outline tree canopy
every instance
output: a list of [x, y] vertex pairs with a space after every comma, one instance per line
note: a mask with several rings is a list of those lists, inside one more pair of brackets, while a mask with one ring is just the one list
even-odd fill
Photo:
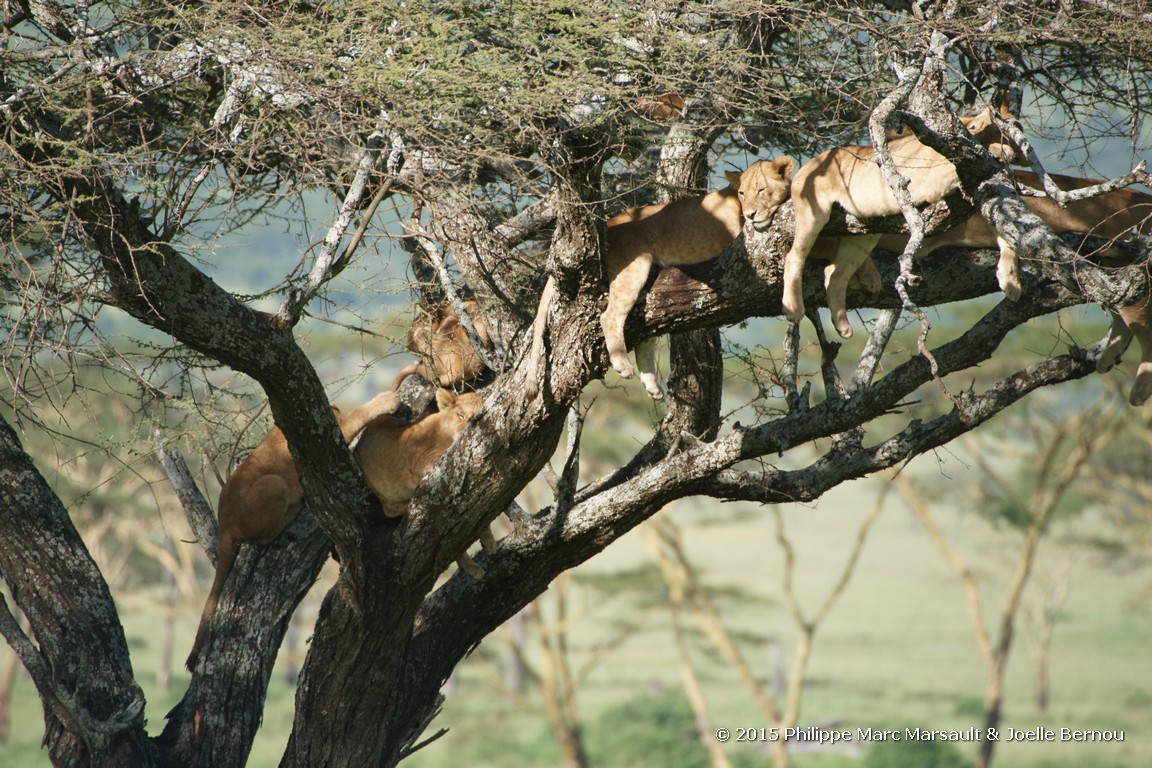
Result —
[[[6, 418], [34, 428], [43, 413], [78, 395], [79, 367], [95, 363], [131, 384], [121, 396], [162, 407], [141, 410], [164, 431], [163, 405], [184, 401], [202, 405], [219, 393], [221, 366], [252, 379], [288, 440], [305, 490], [306, 508], [276, 547], [246, 547], [189, 690], [157, 739], [144, 732], [145, 706], [109, 591], [61, 505], [5, 420], [0, 426], [0, 571], [31, 632], [0, 610], [0, 629], [28, 667], [44, 701], [48, 750], [58, 765], [242, 765], [249, 753], [271, 667], [291, 613], [331, 551], [340, 560], [340, 582], [326, 597], [300, 681], [292, 736], [281, 765], [394, 765], [420, 743], [438, 708], [441, 685], [465, 654], [567, 569], [588, 559], [672, 500], [689, 496], [763, 502], [812, 501], [834, 486], [907, 461], [976, 428], [1033, 391], [1095, 373], [1099, 348], [1053, 344], [1047, 353], [976, 376], [1008, 333], [1028, 322], [1077, 305], [1131, 306], [1149, 294], [1145, 252], [1133, 246], [1126, 267], [1094, 263], [1092, 240], [1054, 238], [1026, 211], [1006, 170], [964, 132], [955, 115], [1006, 103], [1020, 119], [1037, 171], [1074, 156], [1086, 175], [1123, 173], [1095, 152], [1108, 139], [1122, 165], [1148, 152], [1147, 104], [1152, 97], [1152, 21], [1141, 4], [1117, 0], [1024, 3], [959, 1], [675, 2], [408, 0], [401, 2], [18, 2], [5, 3], [0, 56], [0, 194]], [[850, 305], [866, 309], [868, 339], [856, 361], [839, 360], [817, 321], [822, 395], [797, 376], [811, 354], [781, 319], [780, 362], [762, 362], [754, 423], [721, 408], [726, 375], [720, 327], [781, 313], [781, 259], [792, 242], [791, 204], [784, 204], [768, 232], [746, 231], [712, 263], [659, 272], [627, 324], [628, 343], [670, 334], [668, 401], [650, 439], [599, 478], [577, 477], [582, 389], [609, 369], [598, 320], [604, 289], [600, 258], [604, 217], [630, 205], [700, 193], [719, 170], [785, 154], [802, 159], [841, 143], [877, 140], [901, 121], [955, 163], [962, 190], [926, 213], [928, 228], [979, 211], [1013, 242], [1025, 243], [1023, 298], [987, 303], [955, 339], [935, 336], [922, 309], [996, 293], [995, 251], [960, 249], [913, 266], [878, 256], [883, 290], [850, 292]], [[325, 384], [297, 334], [302, 319], [352, 302], [340, 274], [384, 258], [391, 242], [407, 256], [415, 296], [429, 305], [477, 297], [496, 337], [483, 412], [427, 477], [403, 520], [384, 522], [329, 408]], [[219, 243], [271, 220], [282, 222], [303, 245], [278, 265], [279, 285], [257, 296], [227, 290], [213, 277], [243, 268]], [[529, 329], [546, 276], [558, 286], [547, 312], [546, 362], [538, 398], [525, 398]], [[436, 578], [504, 512], [515, 530], [480, 560], [485, 577]], [[524, 511], [513, 500], [560, 448], [566, 457], [550, 506]], [[107, 334], [110, 311], [123, 312], [158, 333], [129, 340]], [[904, 217], [862, 222], [838, 217], [826, 232], [901, 231]], [[806, 271], [806, 304], [824, 305], [820, 264]], [[890, 344], [902, 320], [915, 315], [909, 344]], [[938, 390], [947, 396], [932, 410], [912, 402]], [[792, 450], [816, 441], [823, 449], [814, 461]], [[197, 530], [211, 541], [211, 521], [200, 517]]]

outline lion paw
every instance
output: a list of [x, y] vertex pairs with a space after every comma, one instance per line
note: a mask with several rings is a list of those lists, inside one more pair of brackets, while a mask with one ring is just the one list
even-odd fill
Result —
[[798, 323], [805, 317], [805, 308], [802, 300], [792, 300], [785, 298], [782, 303], [784, 314], [787, 320], [794, 324]]
[[1116, 335], [1110, 331], [1104, 342], [1102, 350], [1097, 358], [1096, 369], [1098, 373], [1105, 373], [1109, 371], [1119, 362], [1129, 343], [1131, 337], [1126, 335]]
[[853, 330], [851, 325], [847, 318], [846, 313], [836, 318], [835, 323], [837, 332], [841, 337], [846, 339], [851, 338], [853, 334]]
[[1099, 355], [1096, 365], [1096, 371], [1099, 373], [1107, 373], [1115, 366], [1120, 357], [1118, 349], [1114, 346], [1110, 345]]
[[1140, 406], [1152, 396], [1152, 363], [1141, 363], [1138, 369], [1135, 381], [1131, 390], [1129, 400], [1130, 404], [1134, 406]]
[[1018, 280], [1005, 280], [1001, 282], [1002, 290], [1006, 298], [1012, 301], [1016, 301], [1022, 296], [1022, 287]]
[[640, 378], [647, 392], [653, 400], [661, 400], [665, 397], [663, 390], [659, 383], [655, 374], [647, 372], [642, 372]]
[[612, 366], [622, 378], [632, 378], [634, 374], [633, 368], [626, 354], [612, 354], [610, 357]]
[[481, 580], [484, 576], [484, 570], [468, 555], [466, 554], [456, 561], [458, 566], [464, 573], [476, 580]]

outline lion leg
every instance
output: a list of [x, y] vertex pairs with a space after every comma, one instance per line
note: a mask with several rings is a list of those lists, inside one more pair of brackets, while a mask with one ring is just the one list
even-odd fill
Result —
[[1152, 396], [1152, 299], [1145, 297], [1139, 304], [1129, 307], [1120, 308], [1120, 313], [1130, 333], [1135, 336], [1141, 347], [1141, 361], [1138, 366], [1136, 376], [1130, 393], [1129, 402], [1135, 406], [1141, 405]]
[[635, 349], [636, 363], [640, 373], [640, 378], [646, 390], [653, 400], [661, 400], [665, 395], [655, 372], [655, 357], [656, 341], [653, 337], [639, 343]]
[[880, 273], [872, 258], [869, 256], [862, 263], [855, 273], [855, 277], [864, 289], [870, 293], [876, 293], [880, 291], [883, 285]]
[[456, 561], [459, 569], [474, 579], [479, 580], [483, 578], [484, 571], [467, 553], [463, 553]]
[[608, 304], [600, 319], [607, 349], [613, 368], [624, 378], [631, 378], [634, 370], [628, 359], [624, 335], [625, 322], [647, 280], [652, 264], [652, 256], [648, 254], [641, 254], [628, 263], [614, 276], [610, 277], [608, 297]]
[[[484, 575], [484, 570], [474, 561], [472, 557], [465, 552], [456, 562], [459, 568], [474, 579], [480, 580]], [[486, 527], [479, 540], [482, 548], [485, 552], [493, 552], [496, 548], [496, 541], [490, 527]]]
[[784, 259], [782, 304], [785, 317], [792, 323], [798, 323], [805, 313], [802, 286], [802, 275], [806, 254], [794, 244]]
[[400, 401], [394, 389], [390, 391], [380, 393], [368, 402], [354, 409], [348, 413], [347, 417], [340, 419], [341, 429], [346, 441], [350, 442], [377, 416], [387, 414], [393, 414], [399, 409]]
[[1019, 299], [1022, 293], [1019, 275], [1019, 264], [1017, 252], [1002, 237], [996, 236], [1000, 254], [997, 269], [997, 279], [1002, 291], [1009, 300], [1015, 301]]
[[1097, 372], [1102, 373], [1109, 371], [1116, 365], [1132, 340], [1133, 334], [1119, 312], [1111, 311], [1112, 323], [1107, 335], [1104, 340], [1104, 346], [1097, 360]]
[[804, 317], [805, 311], [803, 296], [802, 274], [806, 260], [829, 217], [829, 212], [814, 207], [795, 194], [795, 183], [793, 187], [794, 212], [795, 220], [793, 245], [784, 259], [782, 304], [785, 316], [791, 323], [797, 323]]
[[210, 625], [213, 620], [220, 594], [233, 566], [239, 542], [254, 541], [262, 545], [268, 544], [277, 537], [299, 512], [300, 504], [289, 485], [283, 478], [275, 474], [267, 474], [260, 477], [249, 486], [235, 506], [222, 506], [218, 511], [217, 558], [214, 579], [208, 594], [190, 653], [186, 661], [186, 668], [191, 672], [195, 668]]
[[217, 545], [217, 559], [214, 579], [207, 597], [191, 650], [185, 664], [188, 671], [194, 671], [199, 657], [200, 651], [207, 637], [208, 629], [213, 619], [220, 594], [235, 560], [237, 543], [227, 530], [219, 529]]
[[850, 338], [853, 331], [849, 321], [846, 306], [846, 295], [848, 282], [862, 264], [869, 259], [871, 251], [879, 239], [878, 235], [841, 237], [835, 258], [825, 272], [825, 280], [827, 303], [838, 333], [843, 338]]

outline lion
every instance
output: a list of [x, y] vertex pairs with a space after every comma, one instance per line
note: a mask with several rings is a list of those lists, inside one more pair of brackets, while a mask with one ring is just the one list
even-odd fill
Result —
[[[1152, 196], [1126, 187], [1090, 198], [1072, 201], [1063, 207], [1050, 197], [1026, 196], [1022, 198], [1030, 210], [1039, 217], [1056, 233], [1079, 232], [1100, 236], [1114, 242], [1125, 239], [1133, 230], [1152, 235]], [[1097, 370], [1104, 373], [1113, 367], [1134, 336], [1140, 344], [1142, 355], [1128, 401], [1138, 407], [1152, 396], [1152, 299], [1145, 297], [1134, 305], [1111, 311], [1112, 325], [1097, 364]], [[1000, 250], [1000, 266], [1010, 262], [1015, 275], [1017, 255], [984, 218], [978, 214], [944, 233], [925, 239], [917, 258], [945, 246], [987, 247], [998, 246]], [[1052, 178], [1060, 189], [1070, 191], [1103, 183], [1103, 181], [1052, 174]], [[891, 251], [902, 251], [907, 239], [907, 235], [885, 235], [878, 242], [878, 247]], [[1039, 179], [1032, 172], [1014, 171], [1013, 175], [1019, 184], [1036, 189], [1043, 189]], [[1104, 249], [1101, 261], [1106, 266], [1119, 267], [1131, 262], [1126, 256]]]
[[[443, 305], [430, 314], [423, 314], [414, 321], [408, 332], [406, 347], [422, 359], [403, 368], [394, 381], [391, 391], [398, 391], [403, 381], [409, 376], [415, 374], [440, 387], [454, 388], [480, 377], [486, 371], [486, 365], [474, 349], [458, 317], [449, 305]], [[476, 301], [467, 300], [464, 305], [481, 343], [489, 351], [494, 350], [489, 328]]]
[[[874, 148], [870, 146], [845, 146], [827, 150], [801, 166], [791, 184], [795, 221], [794, 242], [784, 261], [782, 308], [789, 321], [798, 323], [805, 313], [802, 285], [802, 272], [806, 260], [836, 204], [858, 219], [898, 214], [902, 210], [874, 158]], [[894, 165], [901, 175], [909, 179], [908, 191], [916, 204], [937, 202], [959, 188], [955, 167], [946, 159], [909, 132], [893, 136], [888, 145]], [[828, 305], [839, 335], [846, 338], [853, 334], [843, 301], [848, 281], [868, 256], [881, 235], [842, 236], [831, 267], [826, 273]], [[1019, 159], [1019, 150], [997, 127], [989, 109], [975, 116], [960, 118], [971, 134], [1004, 164]], [[1003, 264], [999, 272], [1002, 290], [1011, 300], [1019, 297], [1021, 290], [1015, 270]]]
[[[457, 437], [467, 426], [471, 417], [482, 409], [484, 402], [479, 394], [472, 392], [458, 394], [446, 389], [438, 389], [435, 396], [439, 410], [411, 423], [390, 415], [380, 415], [366, 426], [354, 451], [370, 487], [380, 500], [385, 517], [399, 517], [405, 514], [415, 490], [428, 470], [448, 449]], [[483, 577], [483, 570], [465, 553], [456, 561], [461, 570], [476, 579]], [[487, 552], [495, 549], [495, 539], [488, 529], [481, 538], [481, 544]]]
[[[758, 161], [740, 173], [724, 172], [730, 186], [703, 195], [681, 199], [667, 204], [643, 206], [616, 214], [607, 220], [604, 263], [609, 282], [608, 302], [600, 320], [612, 367], [624, 378], [631, 378], [635, 372], [628, 358], [624, 335], [624, 324], [647, 280], [653, 264], [675, 266], [700, 263], [715, 257], [740, 234], [744, 221], [761, 231], [768, 228], [778, 207], [787, 200], [794, 161], [787, 156], [771, 161]], [[538, 370], [548, 309], [555, 289], [551, 276], [544, 289], [534, 325], [526, 394], [531, 400], [537, 392]], [[641, 381], [652, 399], [662, 399], [663, 391], [655, 375], [653, 338], [638, 344], [636, 355]]]
[[[217, 604], [220, 592], [232, 569], [239, 543], [254, 542], [265, 545], [273, 541], [298, 514], [303, 500], [303, 489], [284, 434], [279, 428], [273, 428], [232, 473], [221, 489], [217, 512], [218, 521], [217, 556], [215, 574], [186, 666], [189, 671], [193, 670]], [[339, 409], [333, 406], [345, 440], [350, 443], [373, 419], [397, 410], [400, 399], [392, 392], [383, 392], [341, 419]]]

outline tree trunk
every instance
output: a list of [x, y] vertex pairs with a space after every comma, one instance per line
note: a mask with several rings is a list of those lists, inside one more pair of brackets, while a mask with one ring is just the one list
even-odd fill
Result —
[[200, 653], [193, 678], [182, 700], [166, 715], [168, 722], [157, 740], [169, 759], [188, 767], [219, 768], [244, 766], [263, 716], [264, 702], [277, 654], [295, 608], [314, 583], [329, 554], [330, 544], [320, 533], [306, 508], [270, 545], [243, 544], [220, 598], [212, 628]]
[[1049, 702], [1049, 646], [1045, 646], [1035, 651], [1034, 662], [1035, 675], [1034, 688], [1035, 702], [1039, 712], [1047, 714]]
[[1003, 700], [1003, 679], [1002, 668], [989, 671], [985, 699], [985, 709], [983, 727], [983, 738], [980, 744], [977, 764], [978, 768], [990, 768], [998, 740], [990, 737], [990, 732], [999, 732]]
[[19, 627], [6, 604], [0, 607], [0, 628], [34, 679], [44, 704], [47, 749], [55, 766], [157, 766], [159, 754], [144, 732], [144, 696], [134, 679], [126, 641], [109, 589], [66, 512], [22, 448], [17, 436], [5, 420], [0, 419], [0, 528], [0, 568], [38, 643], [34, 645]]

